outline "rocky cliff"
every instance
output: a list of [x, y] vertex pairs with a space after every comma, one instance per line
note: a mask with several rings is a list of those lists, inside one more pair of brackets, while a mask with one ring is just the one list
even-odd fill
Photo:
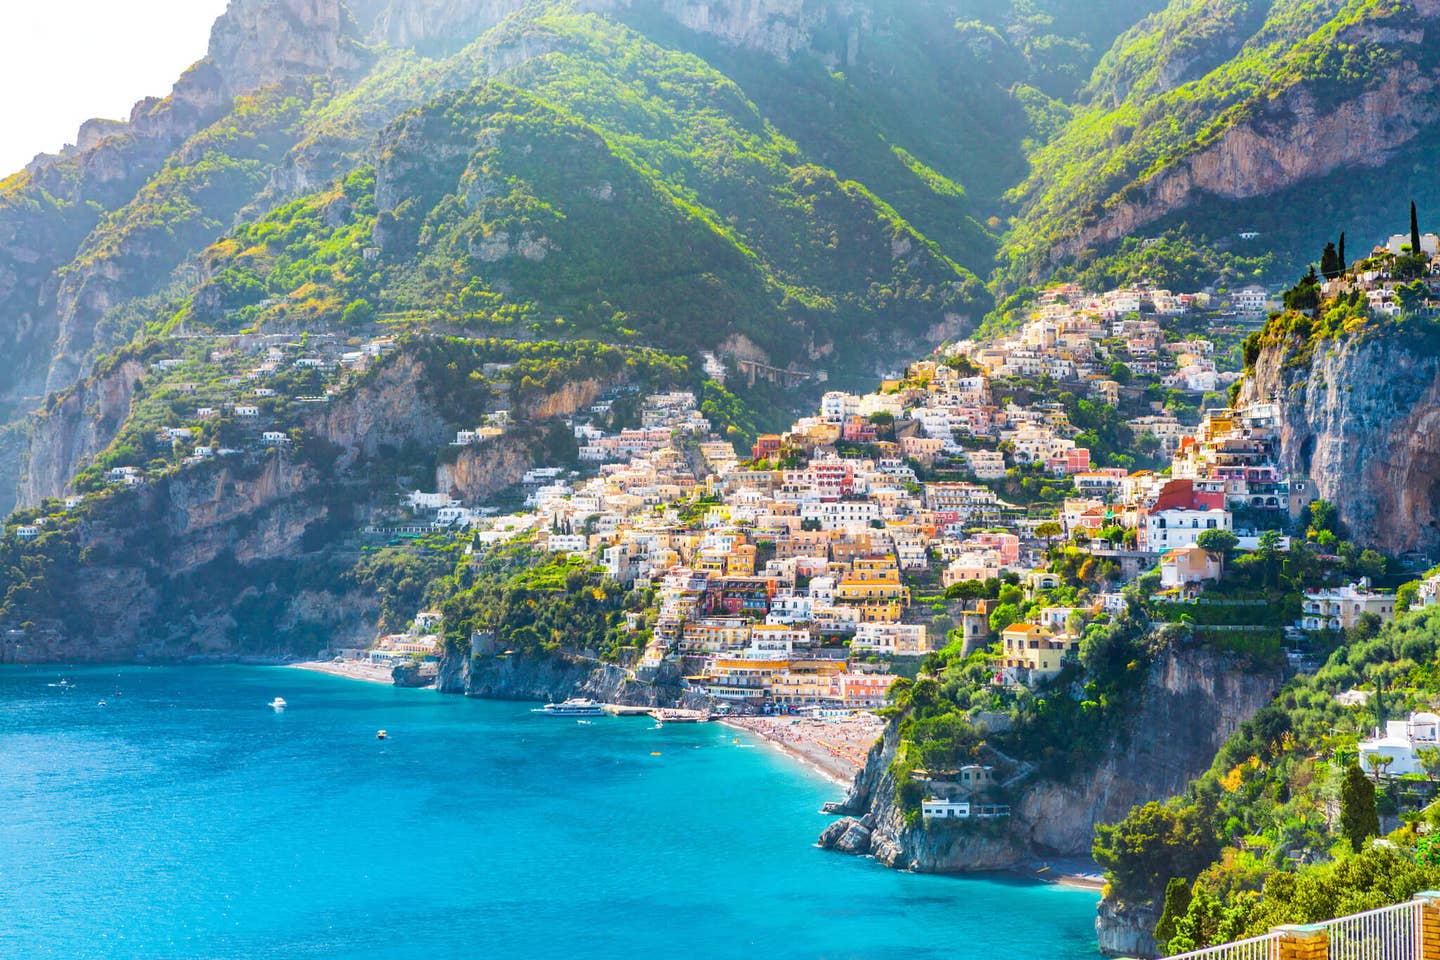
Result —
[[71, 479], [92, 458], [111, 443], [129, 415], [136, 385], [143, 374], [142, 364], [132, 358], [117, 362], [56, 398], [32, 419], [24, 466], [16, 497], [20, 506], [35, 506], [44, 498], [64, 496]]
[[873, 857], [889, 866], [925, 872], [950, 873], [1013, 868], [1039, 858], [1089, 856], [1095, 825], [1122, 819], [1134, 805], [1173, 795], [1209, 766], [1217, 750], [1236, 727], [1271, 700], [1283, 681], [1280, 671], [1255, 671], [1231, 658], [1200, 651], [1175, 649], [1161, 657], [1152, 668], [1140, 705], [1127, 727], [1091, 767], [1071, 780], [1048, 779], [1041, 769], [1005, 787], [1014, 813], [1009, 820], [928, 825], [909, 821], [897, 798], [899, 788], [891, 769], [899, 743], [894, 724], [870, 753], [846, 800], [834, 809], [846, 816], [827, 829], [820, 842], [826, 846]]
[[1387, 71], [1380, 83], [1339, 104], [1325, 102], [1323, 91], [1299, 85], [1266, 102], [1249, 120], [1236, 124], [1181, 159], [1136, 182], [1052, 252], [1052, 262], [1069, 259], [1086, 249], [1107, 246], [1203, 199], [1242, 200], [1270, 196], [1343, 169], [1360, 171], [1383, 167], [1399, 151], [1440, 120], [1440, 103], [1436, 99], [1437, 76], [1408, 60]]
[[1241, 391], [1242, 400], [1279, 400], [1282, 458], [1289, 472], [1310, 478], [1320, 496], [1334, 504], [1354, 540], [1396, 554], [1412, 549], [1433, 553], [1440, 548], [1440, 358], [1432, 347], [1389, 328], [1372, 326], [1363, 335], [1315, 342], [1308, 357], [1299, 356], [1297, 344], [1273, 341], [1263, 348]]
[[[323, 647], [367, 646], [376, 634], [383, 601], [350, 574], [363, 555], [351, 538], [373, 513], [393, 506], [399, 490], [374, 482], [375, 466], [384, 461], [392, 473], [398, 449], [443, 448], [455, 427], [441, 410], [422, 351], [401, 350], [373, 369], [353, 389], [311, 413], [301, 427], [307, 443], [269, 452], [257, 450], [184, 468], [131, 490], [116, 490], [88, 502], [74, 534], [78, 568], [64, 585], [65, 617], [37, 623], [20, 650], [5, 652], [8, 658], [36, 662], [214, 658], [312, 653]], [[62, 493], [70, 470], [94, 452], [127, 416], [141, 369], [133, 361], [116, 366], [65, 396], [37, 426], [26, 496], [39, 497]], [[544, 454], [537, 439], [549, 425], [521, 423], [517, 432], [441, 471], [476, 502], [514, 482]], [[545, 681], [546, 663], [533, 675], [497, 675], [495, 690], [513, 689], [515, 696], [537, 696], [583, 678], [561, 670]], [[606, 383], [561, 389], [552, 397], [536, 396], [533, 407], [559, 416]], [[620, 696], [603, 675], [590, 684]]]
[[674, 666], [640, 677], [632, 670], [582, 654], [560, 654], [539, 658], [516, 657], [492, 648], [485, 639], [473, 638], [470, 651], [446, 650], [441, 660], [436, 685], [441, 692], [491, 699], [556, 702], [573, 697], [586, 697], [606, 703], [642, 706], [678, 706], [701, 709], [710, 706], [706, 698], [686, 693], [680, 670]]

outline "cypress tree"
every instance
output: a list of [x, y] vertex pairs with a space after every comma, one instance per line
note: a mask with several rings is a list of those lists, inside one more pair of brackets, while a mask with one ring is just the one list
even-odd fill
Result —
[[1348, 265], [1346, 260], [1345, 243], [1345, 233], [1342, 231], [1339, 237], [1338, 250], [1338, 258], [1340, 270], [1342, 273], [1347, 269]]
[[1379, 822], [1375, 802], [1375, 787], [1363, 773], [1357, 764], [1351, 764], [1345, 773], [1341, 788], [1341, 811], [1340, 820], [1341, 834], [1350, 844], [1353, 851], [1358, 853], [1362, 850], [1366, 840], [1379, 834]]
[[1192, 898], [1192, 888], [1185, 878], [1173, 878], [1167, 883], [1162, 914], [1153, 933], [1155, 939], [1161, 950], [1166, 950], [1169, 943], [1176, 936], [1176, 923], [1187, 914]]
[[1327, 242], [1322, 253], [1320, 264], [1321, 275], [1327, 280], [1335, 279], [1341, 272], [1337, 251], [1334, 242]]
[[1410, 222], [1411, 244], [1411, 254], [1417, 256], [1421, 254], [1421, 245], [1416, 206], [1413, 199], [1410, 204]]

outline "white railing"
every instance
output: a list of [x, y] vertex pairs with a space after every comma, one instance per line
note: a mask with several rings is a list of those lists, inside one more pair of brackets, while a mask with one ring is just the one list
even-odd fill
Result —
[[1417, 900], [1368, 911], [1318, 924], [1326, 930], [1329, 942], [1328, 960], [1422, 960], [1421, 932], [1421, 903]]
[[1329, 960], [1424, 960], [1423, 945], [1422, 899], [1418, 899], [1308, 926], [1278, 928], [1265, 935], [1172, 956], [1165, 960], [1279, 960], [1281, 942], [1296, 934], [1317, 936], [1321, 930], [1326, 934]]
[[1279, 936], [1273, 933], [1172, 956], [1166, 960], [1278, 960], [1279, 952]]

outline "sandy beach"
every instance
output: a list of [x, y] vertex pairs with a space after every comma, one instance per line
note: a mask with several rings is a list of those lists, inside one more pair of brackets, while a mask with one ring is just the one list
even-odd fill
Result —
[[1092, 860], [1085, 858], [1058, 858], [1052, 860], [1036, 862], [1030, 865], [1030, 869], [1018, 871], [1023, 875], [1047, 882], [1099, 892], [1103, 888], [1105, 881], [1100, 867]]
[[388, 685], [393, 685], [392, 669], [390, 666], [375, 664], [364, 661], [304, 661], [288, 665], [294, 668], [357, 680]]
[[838, 784], [848, 788], [864, 765], [867, 752], [883, 730], [884, 722], [870, 715], [860, 715], [851, 718], [818, 720], [783, 717], [729, 717], [722, 722], [735, 728], [755, 734], [792, 756], [813, 766]]

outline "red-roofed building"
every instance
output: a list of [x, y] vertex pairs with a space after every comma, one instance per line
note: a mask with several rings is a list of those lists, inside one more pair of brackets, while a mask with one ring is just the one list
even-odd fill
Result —
[[1208, 530], [1232, 530], [1232, 516], [1225, 508], [1225, 496], [1223, 490], [1201, 490], [1192, 480], [1179, 479], [1166, 482], [1153, 504], [1142, 512], [1139, 533], [1140, 549], [1156, 551], [1165, 551], [1194, 545], [1201, 534]]

